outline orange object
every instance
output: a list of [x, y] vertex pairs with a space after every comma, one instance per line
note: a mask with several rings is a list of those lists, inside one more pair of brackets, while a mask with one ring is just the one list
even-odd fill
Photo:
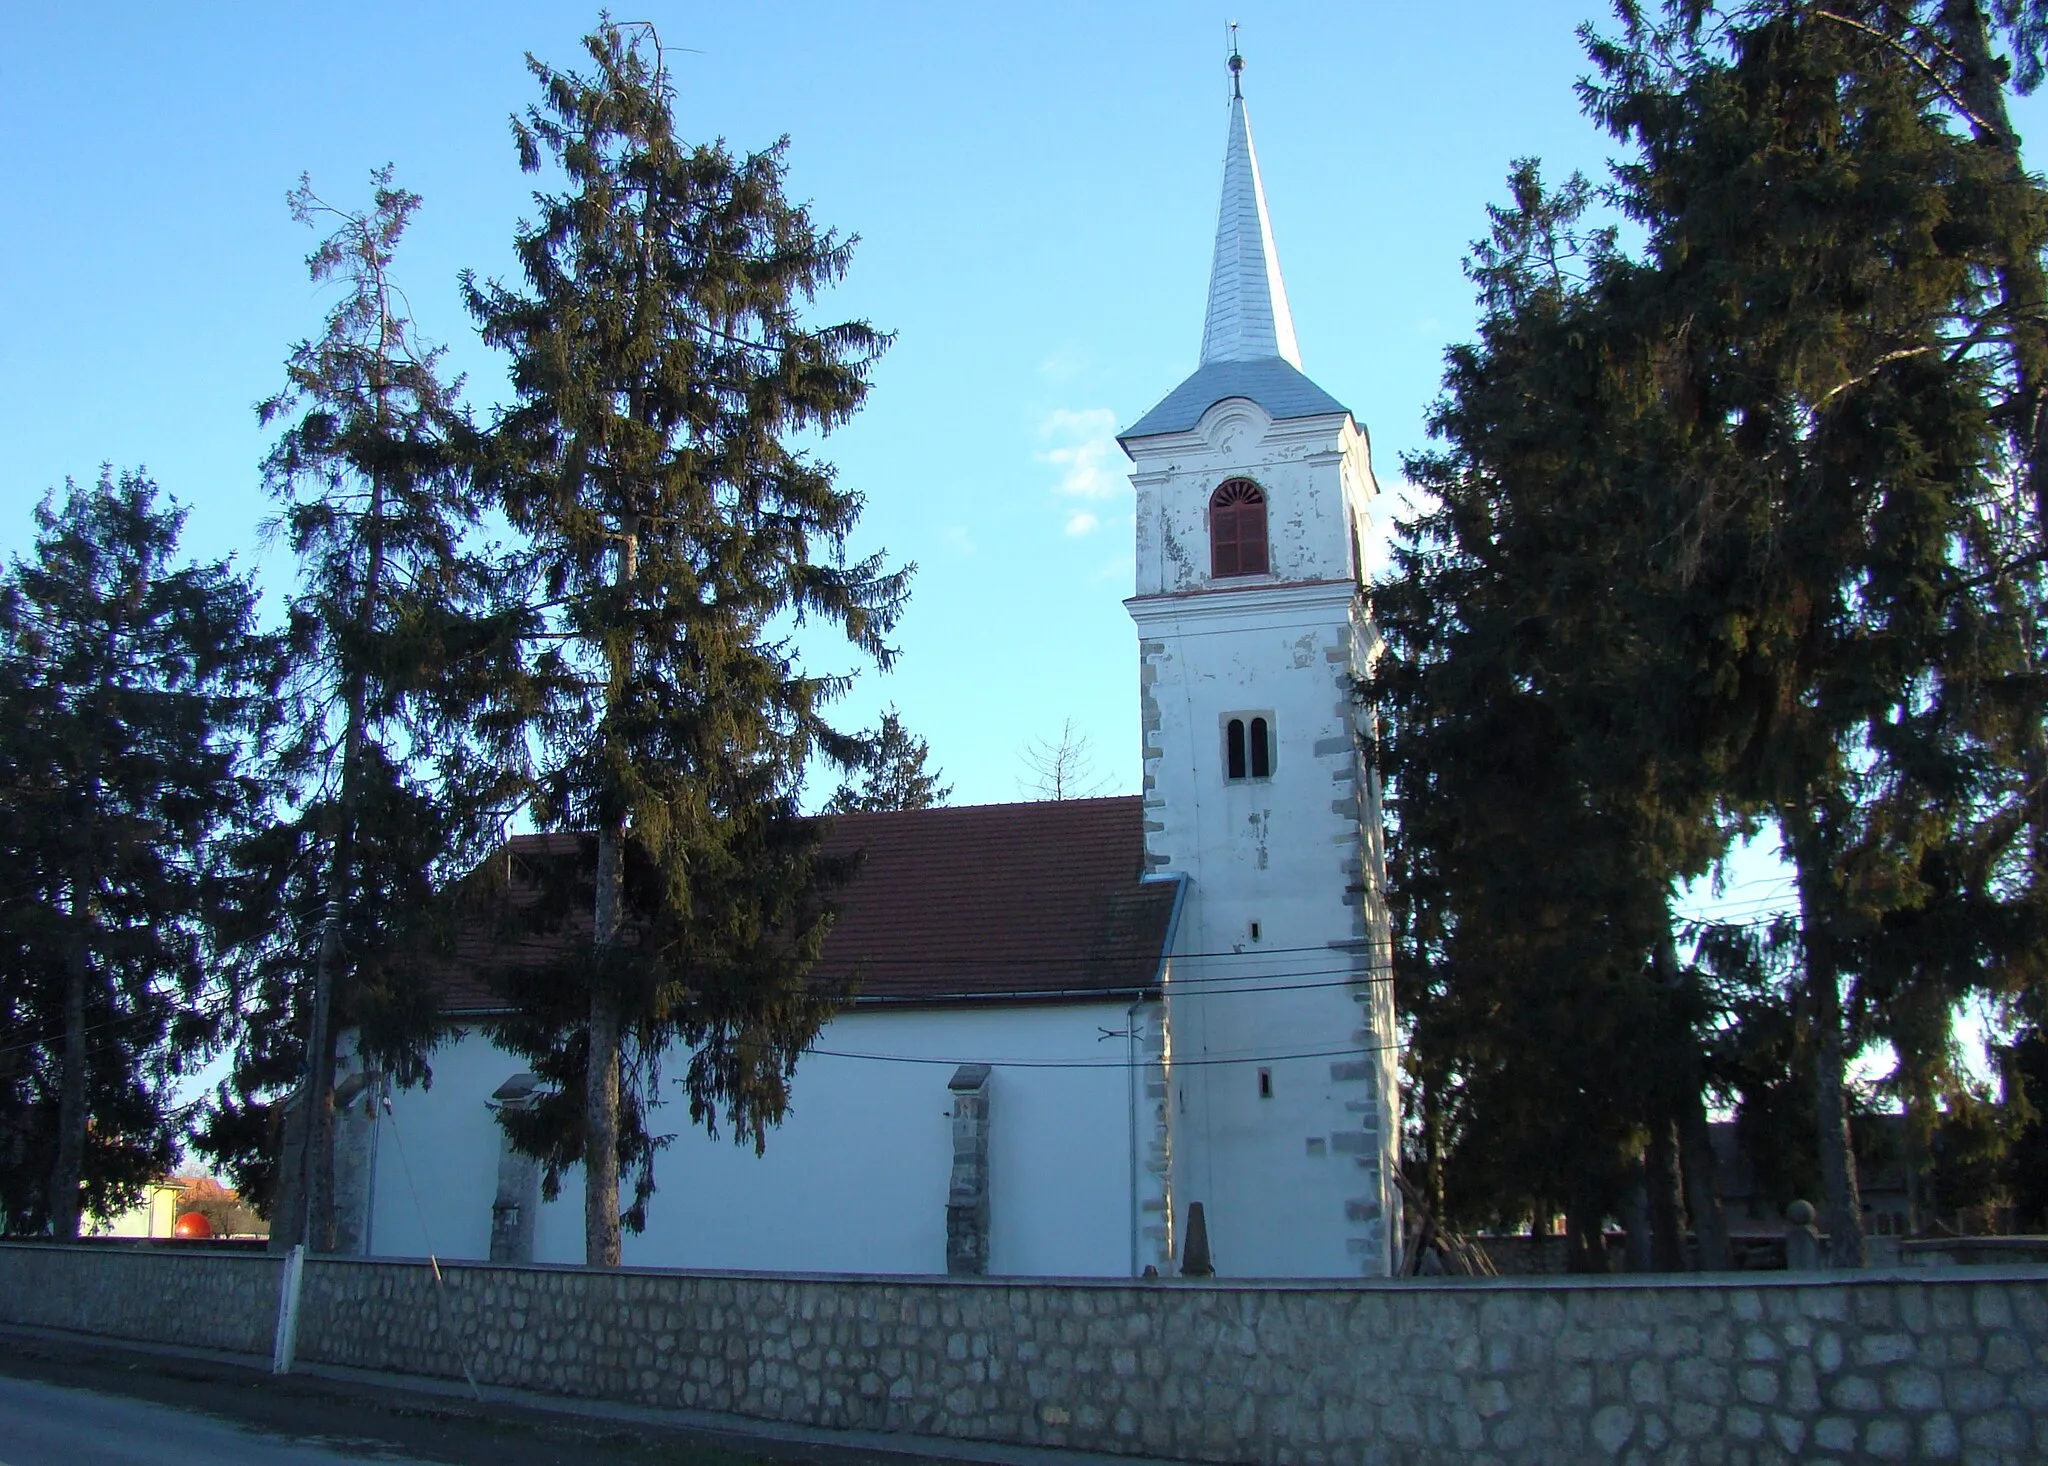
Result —
[[174, 1224], [173, 1235], [176, 1239], [192, 1240], [210, 1239], [212, 1235], [212, 1228], [205, 1214], [194, 1211], [179, 1216]]

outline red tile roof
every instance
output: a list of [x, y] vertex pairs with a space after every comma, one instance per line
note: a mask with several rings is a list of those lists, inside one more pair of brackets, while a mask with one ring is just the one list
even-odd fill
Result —
[[[1176, 884], [1144, 880], [1143, 811], [1138, 796], [945, 808], [836, 816], [829, 824], [823, 847], [831, 855], [862, 851], [860, 873], [834, 898], [839, 912], [817, 967], [820, 975], [857, 979], [857, 1003], [905, 1002], [944, 1003], [1003, 999], [1076, 1000], [1152, 989], [1170, 935]], [[503, 1009], [505, 1000], [483, 977], [483, 968], [545, 961], [578, 936], [576, 922], [559, 934], [506, 941], [471, 931], [459, 942], [456, 961], [444, 971], [444, 1010], [454, 1015]], [[570, 854], [580, 841], [573, 835], [517, 836], [513, 854]]]

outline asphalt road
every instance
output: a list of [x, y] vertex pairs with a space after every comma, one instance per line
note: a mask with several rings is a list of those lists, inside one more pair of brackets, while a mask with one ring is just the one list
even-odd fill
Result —
[[417, 1464], [422, 1458], [390, 1453], [386, 1443], [372, 1438], [311, 1437], [294, 1440], [186, 1409], [30, 1380], [0, 1377], [0, 1466], [161, 1466], [171, 1462], [239, 1463], [243, 1466], [340, 1466], [358, 1460]]
[[0, 1466], [333, 1466], [362, 1461], [424, 1466], [833, 1466], [937, 1466], [874, 1452], [832, 1449], [633, 1424], [308, 1376], [279, 1377], [238, 1364], [0, 1331]]

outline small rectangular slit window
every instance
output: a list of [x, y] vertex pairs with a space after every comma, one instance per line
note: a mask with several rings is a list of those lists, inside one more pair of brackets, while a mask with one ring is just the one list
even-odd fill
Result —
[[1271, 1099], [1273, 1092], [1271, 1069], [1262, 1067], [1257, 1072], [1258, 1093], [1261, 1099]]

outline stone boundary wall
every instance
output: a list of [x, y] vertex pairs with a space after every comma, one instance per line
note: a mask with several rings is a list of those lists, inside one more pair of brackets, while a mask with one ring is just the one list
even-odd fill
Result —
[[270, 1355], [274, 1339], [282, 1259], [259, 1252], [172, 1251], [108, 1246], [60, 1247], [40, 1244], [0, 1244], [0, 1321], [38, 1327], [60, 1328], [163, 1345]]
[[[783, 1276], [444, 1264], [440, 1286], [426, 1263], [320, 1258], [305, 1266], [297, 1356], [304, 1362], [459, 1378], [465, 1362], [483, 1384], [797, 1423], [1263, 1466], [1680, 1459], [1734, 1463], [1907, 1460], [2020, 1463], [2048, 1460], [2048, 1268], [1979, 1268], [1877, 1275], [1278, 1284]], [[164, 1316], [218, 1309], [221, 1335], [258, 1333], [265, 1352], [275, 1303], [250, 1296], [257, 1271], [245, 1260], [0, 1244], [0, 1319], [166, 1341]]]

